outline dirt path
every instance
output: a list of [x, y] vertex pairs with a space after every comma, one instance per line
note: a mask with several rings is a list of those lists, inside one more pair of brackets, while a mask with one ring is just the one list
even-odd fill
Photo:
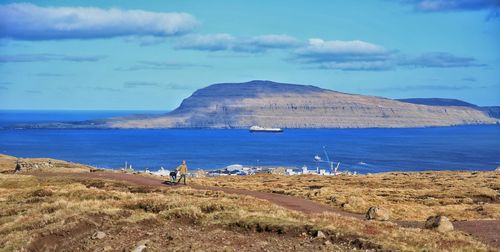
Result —
[[[365, 215], [359, 214], [351, 213], [335, 208], [315, 202], [286, 195], [230, 188], [214, 187], [195, 185], [188, 185], [194, 189], [203, 190], [222, 191], [226, 193], [252, 196], [253, 197], [270, 201], [270, 202], [288, 209], [298, 211], [305, 213], [315, 213], [330, 212], [345, 216], [359, 219], [363, 219]], [[500, 220], [473, 220], [471, 221], [460, 221], [454, 222], [455, 229], [471, 234], [479, 240], [496, 248], [500, 248]], [[165, 184], [161, 180], [156, 178], [137, 175], [120, 173], [100, 172], [94, 173], [29, 173], [32, 175], [43, 177], [71, 176], [76, 177], [111, 179], [112, 180], [124, 181], [145, 186], [170, 186]], [[424, 223], [411, 221], [395, 221], [400, 225], [406, 227], [422, 227]]]

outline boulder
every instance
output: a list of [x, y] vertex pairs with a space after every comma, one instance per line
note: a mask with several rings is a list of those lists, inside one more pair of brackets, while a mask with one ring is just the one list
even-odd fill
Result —
[[326, 236], [322, 231], [318, 231], [316, 237], [319, 238], [326, 238]]
[[106, 237], [106, 234], [105, 233], [101, 231], [98, 231], [94, 233], [91, 238], [94, 240], [98, 239], [102, 239]]
[[435, 230], [439, 232], [448, 232], [454, 230], [454, 227], [451, 221], [445, 216], [439, 215], [435, 215], [437, 216], [432, 216], [427, 219], [425, 223], [425, 228]]
[[92, 236], [92, 240], [97, 240], [104, 239], [105, 236], [106, 238], [106, 233], [99, 231], [95, 232]]
[[136, 247], [131, 251], [134, 252], [140, 252], [144, 251], [147, 247], [144, 245], [140, 245]]
[[137, 248], [138, 247], [142, 245], [147, 246], [150, 244], [150, 240], [146, 239], [147, 240], [142, 240], [136, 243]]
[[372, 220], [385, 221], [389, 220], [389, 212], [384, 209], [376, 207], [370, 207], [367, 212], [366, 215], [366, 219], [368, 220]]

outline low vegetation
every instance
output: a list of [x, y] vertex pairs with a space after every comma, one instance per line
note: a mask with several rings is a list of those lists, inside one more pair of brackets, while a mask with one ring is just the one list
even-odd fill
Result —
[[[459, 231], [440, 233], [430, 230], [415, 228], [404, 228], [392, 222], [369, 221], [337, 215], [333, 213], [309, 214], [292, 211], [253, 197], [208, 190], [196, 190], [186, 187], [141, 186], [90, 176], [74, 176], [67, 172], [76, 171], [88, 173], [94, 168], [56, 160], [42, 159], [26, 159], [22, 161], [30, 165], [50, 162], [49, 168], [37, 168], [16, 174], [11, 170], [17, 159], [0, 155], [0, 251], [11, 251], [98, 250], [102, 251], [129, 250], [145, 245], [149, 250], [258, 251], [344, 251], [348, 250], [457, 251], [484, 251], [492, 249], [468, 235]], [[243, 177], [199, 178], [190, 181], [198, 184], [248, 189], [292, 195], [309, 199], [354, 212], [364, 213], [369, 206], [383, 207], [391, 212], [391, 219], [420, 220], [437, 213], [443, 213], [454, 219], [499, 219], [498, 204], [499, 174], [494, 172], [466, 173], [443, 172], [439, 173], [393, 173], [354, 177], [342, 176], [337, 177], [260, 175]], [[44, 176], [51, 171], [60, 172], [55, 176]]]
[[[197, 250], [262, 251], [320, 250], [341, 251], [359, 249], [420, 250], [488, 250], [485, 245], [460, 232], [438, 234], [434, 231], [400, 227], [392, 223], [360, 220], [331, 214], [308, 215], [284, 209], [265, 201], [246, 196], [232, 195], [214, 191], [195, 190], [185, 187], [142, 187], [109, 180], [68, 177], [44, 177], [16, 174], [1, 174], [0, 179], [0, 247], [2, 251], [75, 249], [94, 250], [130, 250], [142, 242], [152, 250]], [[108, 234], [103, 238], [95, 238], [98, 231]], [[317, 237], [320, 230], [326, 237]]]
[[285, 176], [265, 174], [253, 176], [238, 176], [202, 178], [195, 179], [195, 183], [202, 185], [246, 189], [290, 195], [315, 201], [351, 212], [364, 214], [372, 206], [384, 208], [390, 212], [391, 219], [398, 220], [407, 220], [424, 221], [430, 216], [440, 214], [445, 215], [454, 220], [500, 219], [500, 172], [496, 171], [486, 172], [446, 172], [385, 173], [369, 175], [349, 176], [318, 176], [314, 175], [292, 176]]

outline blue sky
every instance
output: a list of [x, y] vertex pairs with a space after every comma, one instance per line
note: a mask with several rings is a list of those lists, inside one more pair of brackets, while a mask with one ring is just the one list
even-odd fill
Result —
[[382, 96], [392, 98], [431, 97], [457, 98], [480, 105], [500, 105], [500, 2], [496, 0], [449, 0], [283, 1], [192, 1], [188, 0], [154, 1], [56, 1], [27, 2], [0, 1], [0, 109], [96, 109], [171, 110], [195, 90], [213, 83], [246, 81], [260, 79], [291, 83], [309, 84], [344, 92]]

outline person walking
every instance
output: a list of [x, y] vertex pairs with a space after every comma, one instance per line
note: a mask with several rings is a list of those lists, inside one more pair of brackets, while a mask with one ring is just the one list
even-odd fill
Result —
[[180, 182], [182, 178], [183, 180], [184, 185], [186, 185], [186, 177], [188, 172], [188, 168], [185, 160], [183, 160], [181, 165], [180, 165], [175, 169], [179, 172], [179, 176], [180, 175], [178, 180], [177, 183], [181, 183]]

